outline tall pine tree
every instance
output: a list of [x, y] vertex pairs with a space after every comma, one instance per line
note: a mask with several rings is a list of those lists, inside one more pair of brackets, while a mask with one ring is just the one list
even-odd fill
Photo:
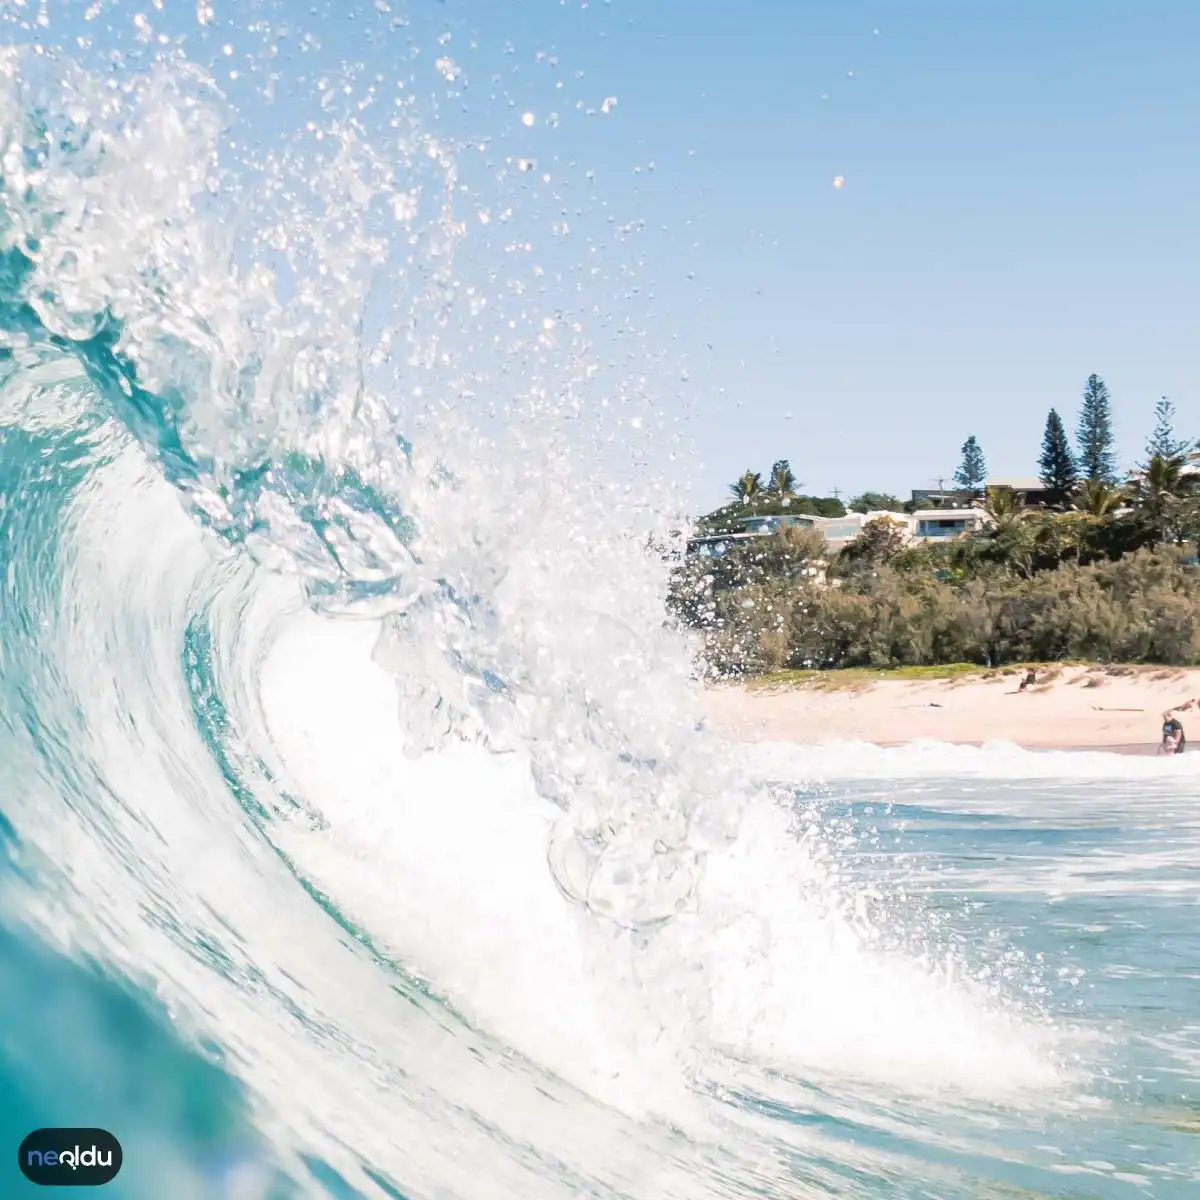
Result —
[[1039, 478], [1043, 485], [1051, 494], [1052, 504], [1063, 505], [1078, 481], [1078, 470], [1062, 420], [1055, 409], [1051, 409], [1047, 417], [1039, 462]]
[[1191, 447], [1191, 443], [1176, 438], [1174, 429], [1175, 409], [1173, 403], [1165, 396], [1160, 398], [1155, 408], [1156, 423], [1145, 449], [1147, 462], [1156, 457], [1167, 459], [1182, 457]]
[[1078, 465], [1083, 478], [1091, 483], [1116, 484], [1116, 464], [1112, 423], [1111, 399], [1106, 384], [1093, 373], [1086, 382], [1077, 432], [1078, 452]]
[[961, 449], [962, 458], [954, 478], [959, 487], [976, 495], [981, 492], [986, 481], [987, 473], [984, 456], [975, 436], [971, 435], [963, 445]]

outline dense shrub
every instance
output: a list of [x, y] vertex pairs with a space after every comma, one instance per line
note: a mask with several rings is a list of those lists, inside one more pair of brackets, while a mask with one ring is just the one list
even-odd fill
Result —
[[[1050, 569], [1001, 568], [987, 561], [988, 544], [961, 543], [954, 553], [911, 551], [883, 563], [861, 559], [830, 584], [794, 568], [812, 548], [779, 544], [740, 566], [733, 554], [714, 571], [683, 570], [675, 583], [674, 607], [682, 619], [705, 632], [707, 668], [715, 674], [756, 673], [787, 667], [893, 666], [969, 662], [985, 665], [1078, 658], [1104, 662], [1146, 662], [1179, 665], [1200, 665], [1200, 593], [1196, 571], [1173, 549], [1143, 549], [1115, 560], [1071, 557]], [[783, 560], [793, 568], [785, 573], [773, 569]]]

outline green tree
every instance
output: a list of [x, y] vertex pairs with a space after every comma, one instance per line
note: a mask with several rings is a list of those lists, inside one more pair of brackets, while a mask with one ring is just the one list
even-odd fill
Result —
[[1078, 471], [1061, 418], [1055, 409], [1051, 409], [1047, 417], [1039, 462], [1039, 478], [1043, 485], [1051, 494], [1053, 504], [1064, 505], [1077, 483]]
[[954, 478], [956, 483], [962, 488], [974, 494], [980, 493], [986, 481], [987, 473], [985, 458], [975, 436], [971, 435], [963, 445], [961, 451], [961, 461]]
[[744, 504], [748, 504], [759, 498], [763, 493], [761, 473], [747, 469], [744, 473], [729, 489], [732, 494]]
[[1196, 477], [1182, 456], [1153, 455], [1146, 467], [1130, 476], [1129, 497], [1137, 515], [1141, 519], [1150, 535], [1149, 544], [1178, 538], [1177, 523], [1181, 502], [1196, 491]]
[[1089, 482], [1111, 484], [1116, 482], [1111, 400], [1106, 384], [1093, 373], [1086, 382], [1077, 432], [1078, 460], [1081, 475]]
[[834, 497], [829, 497], [818, 499], [818, 515], [834, 518], [841, 518], [846, 516], [847, 510], [840, 498]]
[[992, 487], [987, 489], [984, 508], [991, 521], [987, 536], [990, 544], [988, 557], [1008, 570], [1027, 576], [1033, 573], [1037, 550], [1038, 530], [1034, 522], [1030, 521], [1020, 495], [1007, 488]]
[[1181, 499], [1172, 518], [1177, 536], [1181, 541], [1190, 542], [1195, 546], [1200, 546], [1200, 495], [1194, 492]]
[[791, 502], [790, 510], [826, 517], [838, 518], [846, 515], [846, 508], [839, 499], [832, 497], [798, 496]]
[[986, 493], [985, 510], [996, 525], [1021, 521], [1025, 515], [1021, 494], [1013, 491], [1007, 487], [989, 487]]
[[1073, 503], [1076, 510], [1098, 518], [1109, 516], [1121, 503], [1124, 494], [1118, 489], [1107, 482], [1084, 479], [1078, 489]]
[[772, 466], [767, 489], [774, 497], [781, 499], [789, 499], [795, 496], [798, 483], [788, 460], [777, 460]]
[[873, 511], [891, 511], [900, 512], [904, 510], [904, 504], [891, 494], [868, 491], [852, 499], [849, 505], [850, 511], [861, 513], [865, 513]]
[[1160, 398], [1155, 407], [1155, 426], [1147, 442], [1145, 449], [1147, 464], [1156, 457], [1164, 459], [1182, 458], [1191, 448], [1192, 444], [1187, 441], [1177, 439], [1174, 432], [1175, 409], [1172, 401], [1166, 396]]
[[774, 535], [742, 543], [730, 558], [740, 559], [740, 566], [746, 578], [760, 582], [772, 579], [781, 579], [792, 582], [798, 577], [816, 570], [823, 573], [828, 546], [822, 535], [814, 530], [798, 526], [780, 528]]
[[839, 557], [844, 565], [875, 567], [889, 562], [908, 547], [910, 540], [906, 526], [888, 517], [881, 516], [866, 522], [859, 534], [841, 550]]

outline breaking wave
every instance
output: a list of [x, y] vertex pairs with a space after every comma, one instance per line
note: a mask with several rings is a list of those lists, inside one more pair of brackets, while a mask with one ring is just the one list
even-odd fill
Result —
[[811, 789], [760, 783], [740, 754], [705, 729], [687, 643], [663, 621], [666, 566], [645, 548], [670, 508], [651, 477], [623, 472], [649, 401], [592, 369], [577, 320], [542, 297], [474, 284], [455, 264], [464, 229], [457, 151], [405, 117], [374, 140], [356, 119], [336, 116], [250, 163], [224, 155], [231, 115], [211, 77], [178, 57], [111, 78], [30, 52], [0, 61], [0, 524], [7, 565], [0, 594], [0, 761], [4, 763], [3, 1013], [14, 1044], [46, 1048], [5, 1059], [6, 1124], [119, 1126], [127, 1164], [113, 1188], [135, 1196], [251, 1196], [306, 1194], [466, 1197], [924, 1195], [933, 1169], [943, 1194], [979, 1195], [968, 1174], [993, 1105], [1075, 1105], [1077, 1038], [1039, 1013], [1031, 962], [1000, 972], [943, 941], [917, 910], [903, 920], [840, 869], [847, 847]]

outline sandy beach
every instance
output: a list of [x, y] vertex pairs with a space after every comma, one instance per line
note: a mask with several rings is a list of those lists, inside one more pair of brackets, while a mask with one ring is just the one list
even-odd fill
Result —
[[[792, 741], [805, 744], [855, 740], [890, 746], [926, 739], [976, 745], [1000, 739], [1030, 749], [1097, 749], [1134, 754], [1156, 753], [1163, 710], [1200, 695], [1200, 671], [1138, 667], [1097, 668], [1061, 667], [1039, 672], [1037, 684], [1022, 693], [1018, 689], [1024, 672], [984, 673], [929, 680], [872, 677], [867, 673], [831, 673], [797, 682], [775, 684], [769, 681], [713, 686], [708, 693], [709, 720], [716, 727], [750, 740]], [[1187, 735], [1200, 739], [1200, 710], [1180, 715]]]

